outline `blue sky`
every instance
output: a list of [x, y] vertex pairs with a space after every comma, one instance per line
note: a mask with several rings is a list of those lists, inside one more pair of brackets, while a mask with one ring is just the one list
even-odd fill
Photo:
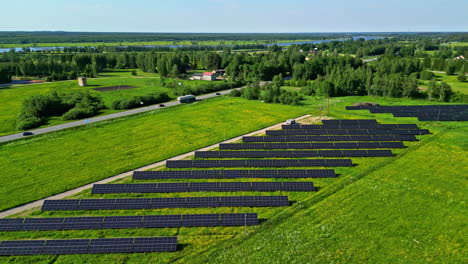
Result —
[[18, 30], [33, 31], [41, 30], [54, 31], [134, 32], [353, 32], [422, 31], [468, 31], [468, 0], [462, 0], [303, 0], [151, 0], [82, 0], [78, 1], [66, 0], [24, 0], [20, 1], [9, 1], [2, 5], [2, 14], [0, 18], [0, 31], [14, 31]]

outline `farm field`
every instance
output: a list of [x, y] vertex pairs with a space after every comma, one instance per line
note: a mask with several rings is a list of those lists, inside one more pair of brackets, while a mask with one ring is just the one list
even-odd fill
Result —
[[[43, 217], [211, 213], [243, 213], [256, 212], [264, 222], [254, 227], [232, 227], [101, 230], [71, 231], [1, 232], [0, 236], [5, 240], [46, 238], [53, 239], [153, 236], [178, 236], [181, 247], [176, 253], [123, 254], [18, 257], [2, 258], [7, 262], [64, 263], [144, 263], [264, 263], [267, 258], [269, 263], [364, 263], [462, 263], [466, 215], [464, 192], [467, 159], [465, 154], [467, 143], [464, 137], [468, 131], [465, 124], [454, 122], [419, 122], [414, 118], [394, 118], [389, 114], [371, 114], [367, 111], [346, 111], [343, 107], [354, 102], [376, 102], [387, 105], [410, 104], [427, 104], [426, 101], [369, 97], [352, 97], [334, 98], [329, 101], [310, 97], [299, 107], [263, 104], [234, 97], [232, 108], [228, 110], [231, 98], [219, 98], [196, 104], [114, 121], [92, 127], [59, 132], [54, 136], [42, 136], [5, 145], [11, 151], [21, 152], [23, 148], [50, 148], [49, 142], [54, 140], [54, 145], [66, 145], [70, 149], [69, 138], [75, 138], [87, 146], [73, 152], [73, 159], [82, 160], [87, 148], [107, 134], [103, 131], [118, 131], [117, 126], [133, 127], [125, 143], [114, 141], [110, 145], [119, 152], [119, 146], [125, 147], [128, 162], [143, 162], [142, 153], [153, 158], [169, 152], [185, 152], [189, 150], [172, 150], [172, 144], [151, 148], [149, 141], [167, 138], [167, 142], [187, 142], [177, 147], [196, 148], [192, 143], [200, 137], [208, 135], [217, 141], [222, 140], [222, 129], [238, 134], [247, 126], [254, 126], [275, 118], [281, 121], [282, 115], [298, 116], [308, 112], [313, 115], [326, 114], [330, 117], [352, 119], [374, 118], [383, 123], [417, 123], [420, 127], [429, 129], [433, 134], [422, 136], [422, 142], [405, 142], [407, 149], [393, 150], [397, 157], [375, 158], [352, 158], [357, 167], [335, 168], [339, 178], [323, 179], [312, 179], [319, 192], [230, 193], [122, 194], [91, 195], [90, 191], [83, 192], [72, 198], [124, 198], [242, 195], [288, 195], [295, 204], [286, 208], [231, 208], [140, 210], [128, 211], [44, 212], [39, 211], [26, 213], [23, 217]], [[81, 168], [76, 166], [58, 171], [52, 168], [62, 165], [55, 162], [51, 167], [42, 167], [28, 175], [42, 174], [35, 184], [49, 177], [51, 181], [68, 177], [79, 178], [83, 173]], [[108, 147], [102, 145], [92, 151], [102, 164], [112, 164], [115, 171], [124, 162], [116, 155], [105, 162], [103, 155]], [[85, 165], [90, 179], [104, 173], [90, 158]], [[182, 129], [176, 137], [164, 133], [163, 128], [156, 128], [155, 123], [162, 124], [171, 131]], [[204, 113], [199, 122], [182, 122], [192, 115], [199, 116]], [[50, 161], [60, 150], [56, 148], [47, 155]], [[138, 145], [133, 139], [144, 137], [145, 146]], [[13, 185], [17, 188], [24, 184], [24, 180]], [[133, 182], [128, 177], [118, 183]], [[39, 165], [38, 155], [31, 155]], [[275, 181], [275, 179], [260, 179], [256, 181]], [[188, 180], [165, 180], [169, 182], [179, 182]], [[253, 179], [237, 179], [234, 181], [250, 181]], [[179, 119], [168, 119], [177, 114]], [[75, 183], [68, 182], [68, 189]], [[207, 108], [217, 111], [203, 111]]]
[[[45, 94], [53, 91], [63, 93], [73, 91], [88, 91], [92, 94], [100, 96], [103, 100], [106, 106], [109, 107], [112, 101], [125, 98], [131, 96], [147, 95], [156, 92], [167, 92], [172, 99], [177, 97], [172, 88], [165, 88], [161, 86], [159, 76], [156, 74], [145, 73], [138, 70], [137, 76], [131, 76], [131, 70], [116, 70], [111, 72], [105, 72], [99, 75], [99, 78], [92, 78], [88, 79], [88, 86], [84, 87], [79, 87], [76, 80], [27, 85], [17, 85], [4, 87], [0, 87], [0, 135], [4, 135], [19, 132], [15, 127], [15, 120], [21, 108], [22, 102], [25, 98], [38, 94]], [[120, 85], [127, 85], [137, 87], [133, 89], [101, 92], [92, 89], [96, 88]], [[175, 81], [184, 85], [196, 86], [198, 84], [203, 83], [203, 81], [174, 80], [167, 78], [164, 82], [169, 83]], [[64, 121], [59, 117], [53, 117], [48, 120], [47, 124], [42, 127], [65, 123], [71, 121]], [[101, 111], [102, 115], [118, 112], [117, 110], [105, 109]]]

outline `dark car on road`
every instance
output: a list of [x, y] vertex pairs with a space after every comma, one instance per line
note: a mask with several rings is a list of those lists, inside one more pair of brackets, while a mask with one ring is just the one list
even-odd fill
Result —
[[221, 93], [216, 93], [216, 95], [221, 95]]
[[164, 104], [160, 104], [159, 107], [165, 107], [165, 105]]
[[23, 132], [22, 135], [24, 136], [28, 136], [33, 135], [33, 132]]

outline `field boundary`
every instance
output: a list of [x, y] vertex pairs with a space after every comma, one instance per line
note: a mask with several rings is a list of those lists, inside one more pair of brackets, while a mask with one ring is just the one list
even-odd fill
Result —
[[[134, 171], [142, 171], [151, 169], [159, 167], [165, 165], [166, 160], [180, 160], [186, 158], [195, 154], [195, 151], [206, 151], [218, 147], [222, 143], [230, 143], [242, 139], [243, 136], [251, 136], [259, 133], [263, 133], [267, 130], [278, 128], [286, 122], [282, 122], [256, 131], [251, 132], [211, 145], [192, 151], [157, 162], [148, 165], [129, 171], [94, 182], [48, 197], [28, 203], [0, 212], [0, 218], [4, 218], [24, 211], [36, 208], [41, 207], [44, 201], [50, 199], [62, 199], [86, 190], [92, 188], [94, 184], [104, 184], [112, 182], [132, 175]], [[307, 114], [294, 119], [299, 120], [307, 118], [312, 117], [311, 115]]]

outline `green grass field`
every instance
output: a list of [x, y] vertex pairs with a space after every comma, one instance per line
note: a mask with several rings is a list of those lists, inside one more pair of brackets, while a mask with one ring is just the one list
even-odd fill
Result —
[[[460, 92], [464, 94], [468, 94], [468, 81], [462, 82], [461, 82], [457, 79], [457, 75], [449, 75], [442, 73], [434, 73], [436, 77], [437, 81], [441, 81], [445, 82], [450, 85], [453, 91], [457, 91]], [[429, 81], [425, 81], [426, 84], [421, 87], [427, 88], [427, 83], [428, 85]]]
[[468, 42], [453, 42], [447, 45], [453, 47], [458, 46], [468, 46]]
[[[111, 72], [106, 72], [99, 75], [99, 78], [88, 79], [88, 87], [79, 87], [76, 80], [64, 81], [60, 81], [48, 83], [27, 85], [16, 85], [8, 87], [0, 87], [0, 135], [4, 135], [19, 132], [15, 127], [15, 120], [21, 108], [22, 102], [25, 98], [39, 94], [45, 94], [53, 91], [66, 93], [72, 91], [88, 91], [102, 98], [107, 107], [110, 107], [111, 102], [115, 100], [125, 98], [130, 96], [147, 95], [154, 92], [167, 92], [172, 98], [176, 98], [173, 88], [165, 88], [160, 85], [160, 80], [157, 74], [146, 73], [139, 71], [137, 76], [132, 76], [130, 70], [116, 70]], [[126, 85], [135, 86], [136, 88], [132, 89], [101, 92], [93, 90], [93, 88], [112, 86], [117, 86], [119, 85]], [[64, 123], [69, 121], [64, 121], [59, 117], [52, 117], [42, 127]], [[202, 81], [176, 80], [184, 85], [195, 86], [204, 82]], [[101, 112], [101, 116], [119, 111], [106, 109]], [[172, 79], [166, 79], [166, 83], [174, 81]]]
[[[422, 142], [405, 142], [408, 148], [394, 151], [396, 157], [374, 158], [352, 158], [357, 167], [335, 168], [340, 177], [329, 179], [312, 179], [319, 192], [314, 193], [292, 192], [258, 193], [223, 193], [92, 195], [87, 190], [72, 198], [158, 197], [244, 195], [288, 195], [295, 204], [286, 208], [227, 208], [146, 210], [124, 211], [48, 212], [34, 211], [21, 214], [22, 217], [86, 216], [256, 212], [265, 222], [256, 227], [234, 227], [102, 230], [68, 231], [0, 232], [1, 240], [26, 239], [58, 239], [149, 236], [177, 236], [182, 247], [175, 253], [120, 254], [16, 257], [0, 257], [0, 262], [15, 263], [266, 263], [466, 263], [465, 239], [467, 216], [465, 191], [468, 159], [466, 153], [468, 145], [466, 138], [468, 127], [462, 122], [419, 122], [414, 118], [393, 118], [391, 114], [371, 114], [367, 111], [346, 111], [343, 107], [354, 102], [376, 102], [387, 105], [428, 104], [427, 101], [370, 97], [353, 97], [333, 98], [329, 100], [308, 97], [303, 106], [270, 105], [238, 98], [233, 99], [223, 97], [204, 102], [64, 131], [0, 145], [0, 167], [8, 169], [1, 174], [4, 183], [0, 192], [0, 197], [4, 197], [5, 208], [58, 191], [110, 176], [122, 171], [201, 147], [227, 138], [270, 125], [291, 117], [309, 113], [313, 115], [325, 114], [337, 118], [375, 118], [382, 123], [417, 123], [423, 128], [428, 128], [434, 134], [422, 136]], [[133, 182], [128, 177], [118, 182]]]

